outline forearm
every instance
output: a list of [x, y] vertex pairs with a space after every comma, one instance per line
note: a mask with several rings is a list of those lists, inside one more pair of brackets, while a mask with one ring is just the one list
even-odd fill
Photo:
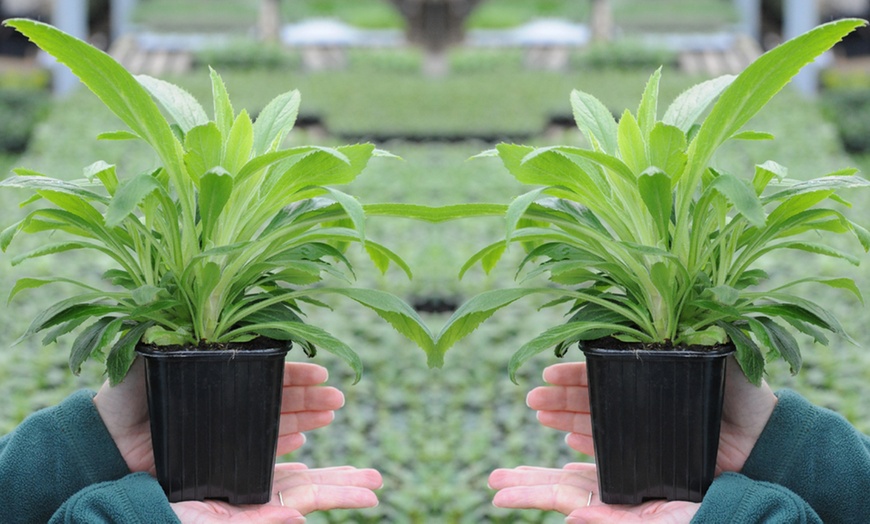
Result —
[[145, 473], [134, 473], [117, 480], [99, 483], [88, 486], [76, 493], [65, 502], [51, 518], [50, 524], [94, 524], [122, 522], [132, 524], [148, 524], [157, 522], [169, 524], [179, 522], [157, 480]]
[[99, 482], [121, 478], [129, 472], [92, 402], [93, 392], [79, 391], [56, 406], [42, 410], [30, 416], [12, 433], [0, 439], [0, 506], [3, 510], [4, 522], [11, 523], [46, 522], [61, 504], [84, 487]]
[[814, 524], [823, 522], [814, 509], [796, 494], [784, 487], [779, 485], [751, 479], [743, 475], [732, 473], [725, 473], [715, 480], [706, 494], [699, 510], [695, 515], [691, 522], [709, 524], [741, 522], [749, 523], [764, 522], [781, 522]]
[[870, 492], [870, 439], [860, 433], [841, 416], [829, 410], [814, 406], [793, 391], [778, 392], [779, 404], [741, 472], [749, 478], [775, 483], [789, 489], [811, 505], [825, 522], [861, 522], [870, 514], [870, 502], [865, 495]]

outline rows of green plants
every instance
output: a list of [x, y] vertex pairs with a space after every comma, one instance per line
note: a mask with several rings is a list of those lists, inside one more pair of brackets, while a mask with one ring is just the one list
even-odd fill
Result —
[[[641, 30], [656, 31], [678, 30], [687, 32], [722, 29], [738, 20], [732, 3], [719, 0], [612, 0], [613, 16], [616, 24], [627, 31]], [[140, 0], [135, 19], [138, 23], [155, 30], [239, 31], [239, 27], [250, 27], [256, 23], [258, 0]], [[561, 18], [573, 21], [586, 21], [589, 17], [589, 2], [579, 2], [572, 0], [487, 0], [478, 6], [467, 21], [471, 29], [496, 29], [511, 28], [537, 18]], [[282, 2], [281, 11], [284, 19], [291, 22], [308, 18], [327, 17], [338, 19], [357, 27], [375, 29], [401, 28], [404, 21], [388, 0], [295, 0], [290, 2]]]
[[[287, 458], [319, 466], [345, 463], [379, 468], [386, 478], [380, 506], [371, 510], [310, 515], [309, 522], [560, 522], [560, 515], [499, 510], [491, 506], [485, 478], [494, 467], [527, 464], [554, 466], [580, 458], [565, 447], [561, 433], [540, 427], [523, 403], [527, 390], [539, 384], [541, 368], [557, 360], [545, 354], [521, 369], [518, 387], [509, 382], [505, 366], [519, 341], [527, 340], [562, 311], [537, 311], [532, 303], [516, 304], [488, 322], [447, 354], [444, 369], [428, 370], [422, 354], [401, 336], [377, 322], [359, 306], [336, 305], [336, 314], [313, 320], [354, 345], [366, 364], [366, 375], [355, 387], [350, 369], [323, 352], [315, 360], [331, 368], [330, 383], [346, 391], [347, 402], [330, 427], [309, 433], [306, 447]], [[529, 143], [580, 143], [579, 133], [570, 129], [540, 134], [548, 112], [568, 112], [568, 91], [574, 87], [599, 95], [615, 113], [637, 98], [650, 71], [606, 72], [599, 75], [533, 78], [514, 66], [500, 64], [432, 85], [416, 78], [416, 70], [371, 72], [353, 69], [340, 73], [222, 72], [237, 103], [256, 111], [274, 94], [293, 86], [302, 89], [303, 109], [323, 116], [330, 130], [364, 134], [368, 130], [414, 133], [432, 126], [444, 133], [471, 128], [491, 134], [529, 133]], [[348, 190], [366, 203], [392, 201], [434, 205], [486, 201], [505, 203], [520, 190], [496, 159], [467, 159], [493, 144], [477, 141], [420, 144], [398, 140], [379, 144], [403, 159], [378, 158]], [[474, 270], [461, 283], [455, 278], [464, 260], [480, 247], [500, 237], [502, 224], [496, 219], [435, 225], [407, 220], [371, 218], [369, 232], [405, 257], [416, 274], [412, 282], [396, 271], [383, 276], [359, 263], [361, 283], [380, 287], [413, 301], [436, 297], [456, 304], [480, 291], [509, 284], [512, 277], [510, 260], [487, 276]], [[0, 434], [9, 431], [33, 410], [54, 404], [79, 387], [97, 388], [102, 380], [99, 363], [86, 364], [81, 377], [73, 377], [65, 365], [69, 341], [44, 346], [35, 338], [12, 345], [37, 311], [52, 301], [51, 290], [0, 306], [5, 328], [0, 333]], [[842, 412], [863, 431], [870, 432], [870, 406], [861, 401], [870, 393], [870, 358], [864, 350], [870, 334], [861, 305], [834, 292], [818, 299], [839, 316], [859, 345], [838, 341], [829, 349], [814, 348], [804, 341], [804, 371], [791, 378], [784, 364], [771, 364], [769, 380], [777, 387], [792, 386], [816, 402]], [[101, 159], [120, 165], [119, 172], [140, 172], [154, 161], [133, 142], [96, 142], [92, 136], [123, 127], [91, 95], [82, 91], [54, 105], [27, 152], [14, 163], [62, 178], [81, 177], [80, 167]], [[739, 175], [752, 172], [747, 153], [789, 166], [793, 177], [807, 178], [852, 164], [841, 148], [834, 127], [823, 119], [817, 106], [785, 92], [749, 125], [780, 137], [774, 142], [737, 144], [722, 153], [721, 167]], [[5, 296], [16, 277], [45, 275], [61, 262], [69, 277], [96, 280], [102, 271], [100, 261], [70, 253], [61, 260], [37, 259], [25, 266], [9, 267], [9, 254], [0, 255], [0, 296]], [[792, 257], [768, 261], [768, 273], [785, 277], [806, 272], [810, 263], [815, 273], [853, 276], [866, 296], [870, 290], [866, 268], [821, 264], [810, 258]], [[15, 220], [18, 198], [7, 192], [0, 195], [4, 225]], [[663, 99], [668, 99], [695, 80], [671, 74], [673, 85], [663, 85]], [[206, 85], [202, 70], [195, 76], [175, 79], [199, 95]], [[290, 140], [329, 144], [334, 139], [298, 131]], [[448, 313], [423, 315], [435, 332], [447, 319]], [[854, 198], [857, 213], [870, 206], [870, 194]], [[499, 113], [514, 113], [512, 122], [500, 119]], [[292, 351], [290, 359], [306, 359], [299, 351]], [[384, 58], [360, 57], [370, 65]], [[581, 358], [575, 349], [566, 358]], [[14, 251], [26, 251], [25, 240]]]

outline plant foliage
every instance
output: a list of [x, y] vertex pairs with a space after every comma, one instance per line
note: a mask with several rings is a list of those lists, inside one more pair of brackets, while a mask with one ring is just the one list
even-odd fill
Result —
[[[100, 135], [104, 140], [143, 140], [157, 153], [161, 166], [134, 176], [120, 177], [115, 167], [100, 161], [84, 169], [83, 179], [69, 182], [20, 168], [0, 186], [30, 190], [33, 196], [23, 204], [46, 201], [0, 234], [0, 247], [5, 251], [18, 233], [45, 234], [66, 233], [34, 250], [14, 257], [13, 264], [73, 250], [92, 250], [110, 258], [116, 265], [103, 276], [113, 286], [106, 290], [61, 277], [44, 279], [22, 278], [12, 288], [10, 300], [20, 292], [60, 281], [77, 287], [82, 291], [47, 308], [34, 319], [24, 336], [44, 331], [46, 343], [83, 326], [72, 344], [70, 367], [76, 373], [88, 357], [104, 358], [111, 382], [120, 382], [133, 361], [136, 343], [197, 346], [203, 343], [243, 342], [261, 336], [298, 343], [311, 356], [319, 346], [350, 363], [359, 380], [363, 367], [355, 351], [329, 333], [303, 321], [303, 306], [327, 306], [319, 297], [330, 294], [344, 296], [371, 309], [430, 354], [434, 348], [431, 334], [413, 309], [397, 297], [381, 291], [341, 286], [328, 288], [321, 283], [325, 276], [350, 282], [355, 275], [344, 251], [351, 242], [361, 244], [381, 270], [394, 262], [410, 274], [406, 264], [389, 249], [364, 237], [365, 214], [363, 206], [353, 197], [331, 186], [351, 183], [372, 156], [387, 154], [366, 143], [332, 148], [309, 146], [281, 149], [282, 142], [294, 123], [301, 98], [296, 90], [275, 97], [253, 122], [245, 110], [235, 111], [219, 74], [212, 70], [213, 119], [189, 93], [167, 82], [144, 76], [134, 77], [106, 54], [50, 26], [23, 19], [5, 21], [70, 68], [130, 129]], [[170, 125], [156, 102], [175, 120]]]
[[[437, 348], [441, 354], [499, 309], [525, 296], [542, 293], [554, 296], [549, 305], [571, 303], [568, 322], [545, 331], [516, 351], [509, 366], [512, 379], [520, 364], [553, 345], [560, 356], [569, 344], [611, 336], [638, 343], [670, 344], [677, 347], [734, 343], [742, 369], [752, 382], [760, 382], [766, 359], [782, 357], [796, 373], [802, 364], [798, 346], [787, 325], [826, 344], [825, 330], [845, 337], [840, 324], [827, 311], [791, 290], [797, 284], [814, 283], [850, 291], [861, 298], [858, 288], [850, 279], [808, 276], [768, 290], [758, 286], [769, 277], [755, 262], [771, 253], [786, 250], [842, 259], [857, 265], [859, 259], [819, 241], [829, 234], [853, 234], [866, 252], [870, 247], [870, 234], [831, 204], [849, 205], [837, 192], [869, 185], [850, 168], [804, 182], [790, 180], [784, 167], [770, 161], [758, 165], [749, 179], [715, 169], [710, 162], [718, 148], [731, 139], [763, 140], [770, 134], [740, 130], [801, 68], [865, 22], [858, 20], [843, 20], [823, 25], [766, 53], [739, 75], [706, 81], [682, 93], [659, 118], [658, 91], [661, 70], [655, 72], [648, 82], [636, 113], [625, 111], [617, 121], [598, 99], [577, 90], [570, 96], [576, 121], [591, 146], [587, 149], [561, 146], [540, 148], [503, 144], [481, 156], [498, 156], [517, 181], [538, 187], [514, 200], [506, 210], [506, 239], [483, 248], [462, 271], [480, 261], [488, 271], [510, 243], [521, 243], [528, 253], [518, 269], [528, 279], [545, 273], [554, 286], [497, 290], [477, 295], [455, 312], [438, 337]], [[695, 122], [710, 109], [700, 125]]]

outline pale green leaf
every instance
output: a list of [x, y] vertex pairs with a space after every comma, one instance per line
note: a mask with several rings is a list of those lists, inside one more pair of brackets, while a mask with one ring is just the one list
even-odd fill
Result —
[[167, 122], [147, 91], [116, 61], [102, 51], [47, 24], [25, 19], [4, 20], [5, 25], [13, 27], [68, 67], [94, 93], [136, 134], [148, 142], [157, 152], [169, 171], [180, 176], [180, 163], [178, 143]]
[[684, 134], [688, 134], [691, 128], [709, 106], [736, 77], [732, 75], [725, 75], [698, 84], [690, 88], [677, 97], [668, 108], [661, 121], [665, 124], [671, 125], [681, 130]]
[[440, 367], [445, 352], [457, 342], [472, 332], [483, 322], [490, 317], [498, 310], [507, 306], [520, 299], [533, 294], [544, 293], [554, 293], [553, 289], [529, 288], [515, 288], [494, 290], [482, 293], [472, 298], [457, 309], [444, 326], [437, 338], [436, 347], [437, 360], [433, 364]]
[[541, 187], [526, 193], [515, 198], [508, 207], [506, 214], [506, 221], [505, 244], [509, 244], [511, 241], [518, 224], [525, 214], [529, 206], [550, 188], [548, 187]]
[[643, 136], [644, 140], [648, 140], [651, 132], [657, 121], [658, 95], [662, 69], [660, 66], [651, 76], [647, 83], [637, 111], [637, 121]]
[[801, 279], [795, 280], [770, 290], [776, 292], [803, 283], [819, 283], [834, 288], [847, 290], [854, 294], [858, 298], [862, 305], [864, 305], [863, 295], [854, 280], [845, 277], [837, 278], [806, 277]]
[[396, 296], [379, 290], [358, 288], [335, 288], [327, 290], [320, 290], [345, 296], [372, 310], [400, 333], [418, 345], [427, 354], [429, 367], [440, 367], [443, 363], [443, 354], [438, 353], [436, 349], [433, 335], [414, 309]]
[[83, 169], [83, 174], [88, 180], [99, 179], [110, 195], [114, 195], [119, 184], [115, 166], [102, 161], [98, 161], [88, 166]]
[[98, 134], [97, 137], [98, 140], [116, 141], [129, 140], [137, 140], [142, 138], [137, 135], [127, 131], [115, 131], [113, 132], [106, 132]]
[[811, 193], [821, 191], [834, 191], [844, 189], [850, 189], [864, 187], [870, 187], [870, 181], [859, 176], [828, 176], [800, 182], [792, 185], [787, 188], [767, 196], [763, 198], [764, 203], [780, 200], [800, 194]]
[[489, 245], [480, 250], [469, 258], [463, 265], [457, 277], [461, 280], [464, 276], [466, 272], [480, 261], [484, 270], [487, 274], [494, 268], [498, 261], [506, 250], [505, 242], [500, 241]]
[[620, 158], [629, 167], [633, 174], [637, 175], [645, 170], [649, 165], [643, 135], [638, 123], [627, 109], [620, 118], [617, 130], [617, 140]]
[[[0, 187], [8, 187], [26, 189], [34, 191], [49, 191], [74, 195], [83, 199], [104, 203], [108, 202], [108, 199], [104, 196], [86, 189], [74, 183], [42, 176], [30, 175], [20, 176], [10, 177], [0, 181]], [[33, 172], [16, 169], [15, 174], [26, 172], [33, 173]]]
[[205, 111], [196, 99], [187, 91], [171, 83], [145, 75], [137, 75], [136, 78], [167, 111], [181, 128], [184, 133], [197, 126], [205, 124], [209, 121]]
[[512, 356], [508, 365], [510, 379], [516, 384], [516, 373], [522, 365], [536, 355], [567, 340], [576, 341], [584, 338], [584, 334], [593, 332], [596, 338], [600, 338], [602, 331], [611, 333], [624, 332], [631, 332], [632, 330], [621, 325], [597, 322], [578, 321], [580, 322], [570, 322], [553, 327], [546, 330], [519, 348]]
[[220, 215], [232, 195], [234, 184], [232, 176], [222, 168], [218, 167], [210, 170], [201, 177], [198, 206], [202, 225], [202, 236], [205, 241], [211, 239], [215, 228], [220, 224]]
[[242, 110], [238, 115], [232, 126], [229, 134], [226, 140], [226, 145], [223, 152], [224, 157], [221, 165], [229, 172], [234, 174], [239, 172], [250, 159], [254, 139], [252, 122], [246, 111]]
[[844, 19], [819, 26], [770, 50], [750, 64], [724, 91], [699, 130], [689, 149], [689, 161], [687, 169], [689, 180], [686, 185], [686, 191], [692, 191], [696, 185], [696, 179], [702, 175], [714, 153], [724, 141], [733, 135], [778, 93], [801, 69], [857, 28], [866, 24], [864, 20]]
[[397, 254], [380, 244], [367, 240], [364, 247], [377, 268], [384, 274], [389, 267], [390, 262], [395, 264], [406, 274], [409, 279], [413, 279], [413, 275], [410, 266]]
[[134, 303], [140, 306], [153, 303], [164, 291], [164, 289], [160, 287], [149, 285], [143, 285], [131, 291], [131, 298], [133, 299]]
[[650, 133], [649, 144], [650, 165], [663, 171], [671, 177], [676, 177], [681, 173], [687, 161], [686, 150], [687, 144], [685, 135], [679, 128], [661, 123], [657, 123]]
[[759, 141], [774, 140], [774, 135], [765, 132], [747, 131], [743, 131], [735, 134], [730, 138], [733, 140], [744, 140]]
[[133, 212], [147, 196], [156, 191], [163, 191], [163, 188], [158, 180], [150, 174], [141, 174], [130, 179], [120, 186], [116, 194], [110, 203], [106, 211], [105, 218], [106, 226], [111, 227], [117, 226]]
[[253, 129], [254, 136], [253, 149], [255, 155], [260, 155], [278, 148], [286, 135], [292, 128], [296, 120], [301, 99], [299, 92], [294, 90], [278, 96], [268, 103], [258, 116]]
[[364, 208], [356, 198], [350, 195], [330, 187], [323, 187], [332, 197], [335, 201], [339, 203], [353, 223], [354, 227], [359, 234], [360, 243], [365, 244], [365, 225], [366, 221]]
[[823, 244], [803, 241], [788, 241], [775, 244], [769, 246], [768, 250], [779, 249], [792, 249], [839, 259], [844, 260], [856, 267], [860, 265], [861, 260], [857, 257], [848, 253]]
[[195, 184], [199, 185], [200, 178], [208, 171], [222, 165], [223, 151], [223, 137], [217, 126], [213, 121], [203, 125], [192, 128], [185, 136], [185, 152], [184, 159], [189, 175]]
[[761, 195], [770, 182], [773, 180], [781, 181], [787, 177], [788, 172], [787, 168], [773, 161], [766, 161], [765, 163], [755, 166], [755, 174], [752, 183], [757, 195]]
[[597, 143], [603, 152], [610, 155], [617, 155], [617, 124], [611, 112], [598, 99], [591, 95], [575, 89], [571, 94], [570, 99], [575, 120], [580, 130], [592, 144]]
[[21, 254], [17, 255], [10, 260], [10, 265], [16, 266], [27, 260], [44, 256], [52, 255], [73, 250], [92, 248], [102, 251], [107, 249], [104, 245], [78, 241], [67, 241], [42, 245], [37, 248]]
[[669, 235], [673, 199], [672, 194], [670, 177], [664, 172], [655, 167], [650, 167], [638, 177], [638, 187], [641, 196], [658, 230], [660, 239], [667, 239]]
[[85, 284], [79, 280], [75, 280], [62, 277], [56, 277], [45, 279], [26, 277], [24, 277], [17, 280], [10, 291], [8, 296], [7, 303], [11, 301], [18, 293], [25, 290], [38, 288], [48, 284], [57, 283], [66, 283], [75, 285], [93, 291], [98, 291], [98, 290]]
[[215, 70], [209, 67], [210, 78], [211, 80], [214, 111], [214, 121], [220, 131], [222, 136], [228, 136], [234, 120], [235, 120], [234, 110], [224, 83], [222, 79]]
[[743, 179], [727, 174], [721, 174], [714, 179], [708, 187], [708, 191], [714, 190], [726, 197], [736, 210], [748, 220], [753, 225], [759, 228], [764, 227], [766, 220], [766, 216], [760, 200], [758, 196], [748, 182]]
[[708, 288], [706, 291], [710, 292], [718, 303], [729, 306], [734, 306], [740, 298], [740, 295], [738, 290], [730, 286], [721, 285]]
[[379, 203], [375, 204], [367, 204], [363, 206], [367, 216], [381, 216], [413, 219], [436, 223], [466, 218], [487, 217], [505, 216], [507, 206], [503, 204], [488, 204], [484, 203], [460, 204], [436, 207], [425, 206], [416, 204], [392, 203]]
[[340, 358], [351, 367], [355, 374], [354, 384], [360, 380], [363, 370], [363, 365], [359, 355], [343, 342], [328, 332], [318, 327], [298, 322], [285, 322], [276, 323], [267, 323], [244, 326], [245, 330], [256, 332], [267, 329], [285, 332], [296, 339], [304, 340]]

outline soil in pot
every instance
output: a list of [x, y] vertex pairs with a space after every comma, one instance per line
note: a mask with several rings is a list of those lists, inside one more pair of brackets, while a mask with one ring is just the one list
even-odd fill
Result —
[[615, 504], [637, 504], [650, 499], [684, 500], [700, 502], [713, 480], [717, 455], [723, 402], [726, 358], [735, 350], [729, 346], [703, 350], [647, 349], [633, 351], [602, 342], [581, 346], [586, 356], [594, 446], [602, 501]]
[[170, 350], [141, 345], [136, 351], [145, 358], [147, 392], [157, 478], [171, 502], [186, 500], [222, 499], [234, 504], [262, 504], [270, 500], [276, 454], [283, 381], [284, 359], [289, 347], [276, 342], [271, 349], [263, 349], [260, 343], [256, 349], [190, 350]]

